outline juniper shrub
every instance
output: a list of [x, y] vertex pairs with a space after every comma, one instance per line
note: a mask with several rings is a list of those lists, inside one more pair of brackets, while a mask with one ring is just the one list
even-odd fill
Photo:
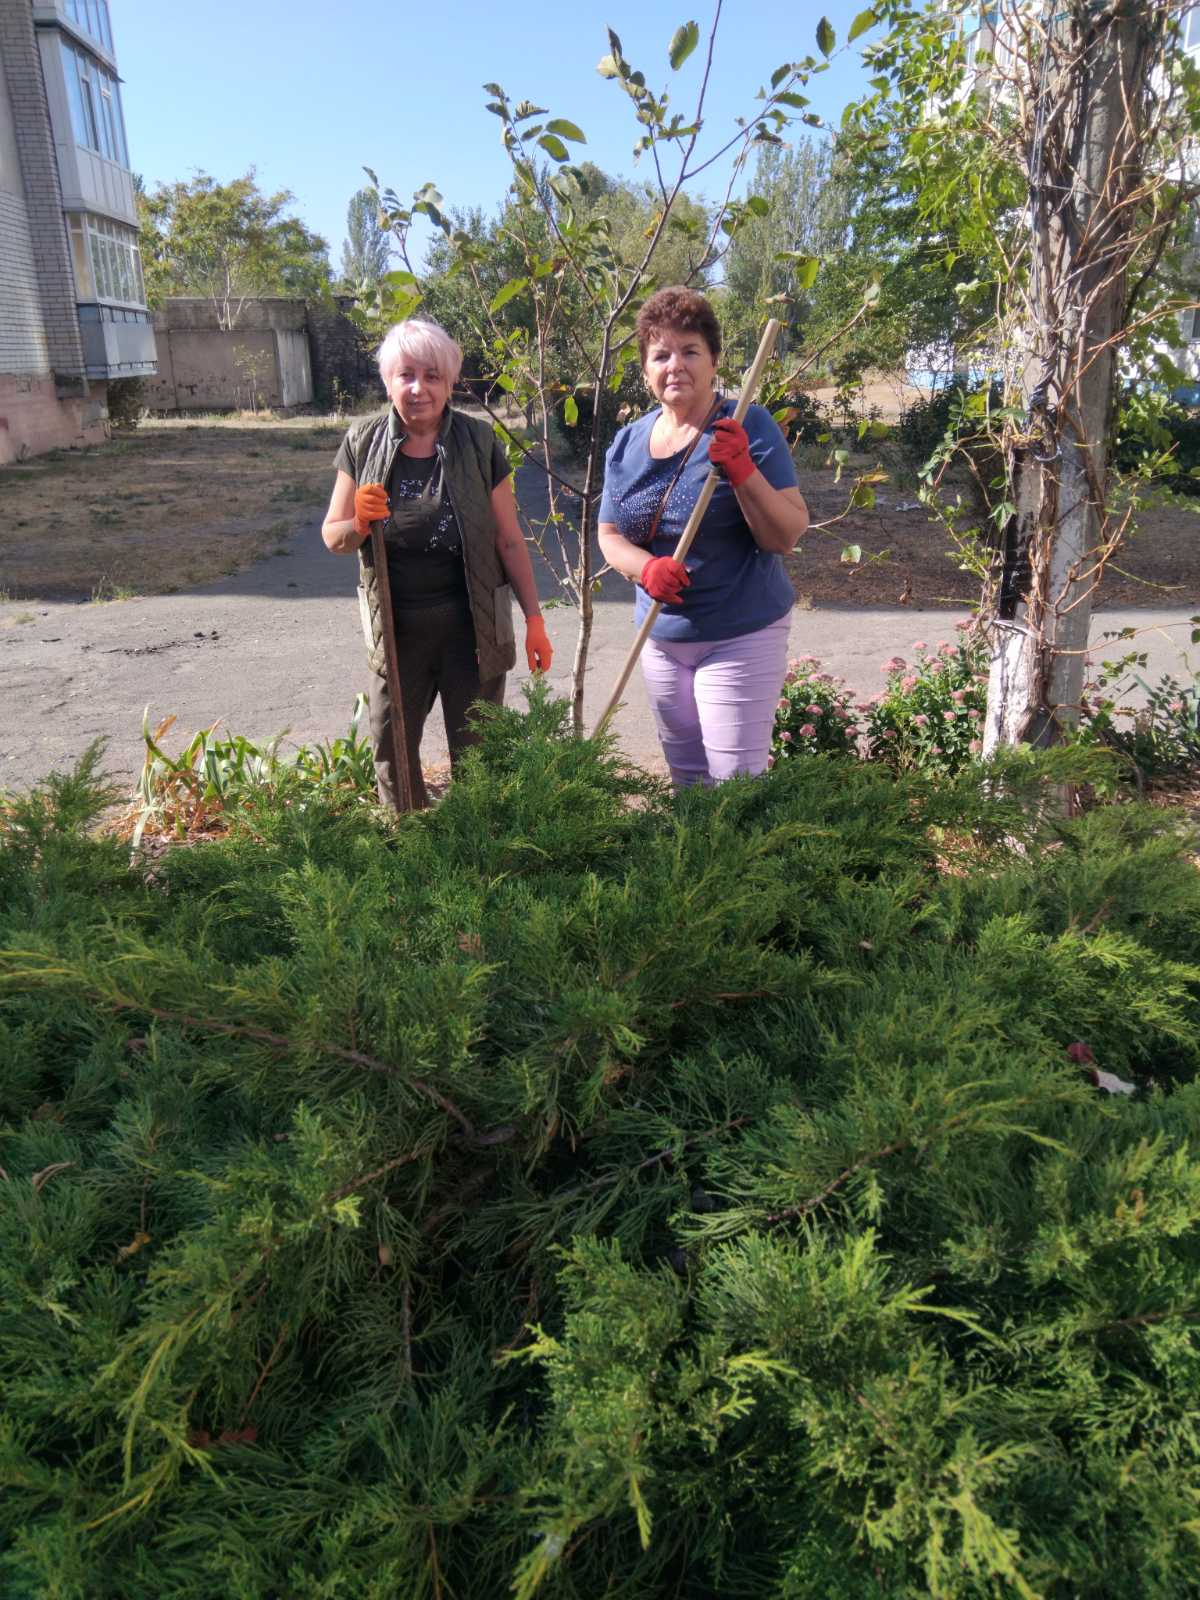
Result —
[[[435, 811], [393, 821], [315, 787], [310, 804], [270, 788], [216, 840], [169, 851], [149, 873], [92, 823], [107, 800], [94, 759], [4, 808], [0, 849], [0, 1593], [67, 1600], [321, 1600], [464, 1596], [725, 1600], [986, 1600], [1174, 1600], [1195, 1592], [1195, 1510], [1200, 1491], [1200, 1092], [1200, 880], [1172, 815], [1131, 804], [1064, 820], [1042, 803], [1046, 787], [1095, 771], [1097, 751], [1005, 755], [985, 792], [971, 769], [942, 780], [869, 762], [790, 758], [764, 777], [673, 797], [602, 743], [570, 737], [569, 710], [537, 692], [525, 712], [490, 707], [480, 745]], [[944, 827], [990, 843], [952, 875], [940, 870], [931, 835]], [[1103, 1071], [1135, 1092], [1108, 1094]]]

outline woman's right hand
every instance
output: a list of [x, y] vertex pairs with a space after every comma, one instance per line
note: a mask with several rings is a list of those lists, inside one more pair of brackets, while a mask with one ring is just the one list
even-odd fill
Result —
[[371, 522], [386, 519], [390, 512], [390, 505], [385, 487], [381, 484], [371, 483], [358, 486], [355, 491], [354, 502], [354, 531], [361, 536], [365, 537], [369, 534]]
[[680, 604], [682, 599], [681, 589], [690, 585], [690, 577], [684, 564], [667, 555], [649, 559], [643, 568], [638, 581], [654, 601], [667, 604]]

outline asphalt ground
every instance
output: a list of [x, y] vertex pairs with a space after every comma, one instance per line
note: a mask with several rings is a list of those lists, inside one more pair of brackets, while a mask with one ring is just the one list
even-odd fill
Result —
[[[314, 742], [345, 732], [357, 691], [370, 687], [355, 595], [357, 562], [324, 549], [316, 516], [297, 530], [282, 555], [270, 556], [245, 572], [186, 592], [102, 603], [15, 602], [0, 609], [0, 788], [26, 788], [51, 770], [64, 770], [97, 736], [106, 739], [108, 771], [131, 784], [143, 761], [142, 718], [147, 708], [152, 725], [171, 713], [176, 719], [165, 746], [175, 752], [197, 730], [219, 720], [224, 730], [262, 739], [286, 730], [286, 743]], [[792, 613], [791, 654], [813, 654], [863, 696], [882, 688], [881, 661], [909, 653], [916, 638], [935, 646], [963, 615], [947, 610], [815, 608]], [[633, 591], [623, 579], [609, 574], [597, 598], [585, 702], [589, 727], [600, 714], [633, 638]], [[1131, 647], [1102, 640], [1127, 626], [1138, 628], [1137, 647], [1149, 653], [1148, 677], [1181, 669], [1180, 650], [1189, 640], [1188, 610], [1100, 612], [1093, 620], [1093, 649], [1102, 657]], [[629, 758], [661, 771], [661, 755], [638, 671], [633, 675], [613, 730]], [[554, 691], [568, 695], [577, 630], [576, 613], [564, 605], [545, 614], [556, 657], [550, 677]], [[427, 767], [445, 762], [447, 745], [437, 706], [426, 729], [422, 755]], [[549, 566], [538, 562], [538, 580], [544, 600], [559, 592]], [[509, 679], [508, 700], [518, 703], [526, 673], [522, 662]]]

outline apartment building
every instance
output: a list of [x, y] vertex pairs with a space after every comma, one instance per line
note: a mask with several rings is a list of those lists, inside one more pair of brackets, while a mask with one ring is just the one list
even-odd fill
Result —
[[109, 381], [156, 373], [154, 331], [146, 306], [138, 241], [136, 209], [108, 0], [0, 0], [0, 464], [56, 447], [97, 442], [104, 437]]

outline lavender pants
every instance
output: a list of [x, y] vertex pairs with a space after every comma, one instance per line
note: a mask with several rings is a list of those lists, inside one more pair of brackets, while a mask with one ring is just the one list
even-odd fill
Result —
[[642, 657], [645, 685], [675, 789], [699, 783], [710, 785], [738, 774], [759, 774], [766, 768], [774, 716], [786, 670], [790, 617], [786, 615], [761, 630], [725, 640], [698, 642], [647, 641]]

